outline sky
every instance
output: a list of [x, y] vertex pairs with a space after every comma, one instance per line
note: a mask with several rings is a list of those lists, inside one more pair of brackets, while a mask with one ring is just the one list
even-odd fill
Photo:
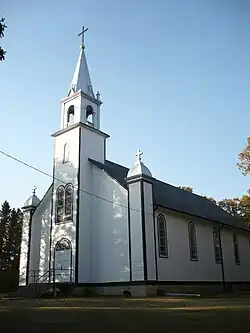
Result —
[[[93, 88], [100, 91], [103, 104], [101, 111], [101, 129], [110, 135], [107, 144], [107, 158], [113, 161], [129, 167], [133, 165], [137, 148], [143, 151], [143, 160], [154, 176], [170, 184], [193, 187], [195, 193], [218, 199], [241, 196], [250, 188], [249, 178], [242, 176], [236, 166], [238, 153], [246, 146], [246, 137], [250, 135], [250, 42], [250, 2], [246, 0], [172, 0], [63, 0], [0, 0], [0, 16], [5, 17], [8, 28], [0, 44], [7, 51], [6, 60], [0, 64], [0, 102], [1, 116], [0, 149], [52, 175], [53, 141], [51, 135], [60, 128], [60, 101], [67, 93], [76, 64], [80, 48], [79, 33], [83, 24], [89, 29], [85, 36], [86, 52]], [[33, 185], [37, 185], [37, 194], [41, 198], [53, 180], [0, 154], [0, 204], [6, 199], [15, 207], [20, 207], [31, 194]]]

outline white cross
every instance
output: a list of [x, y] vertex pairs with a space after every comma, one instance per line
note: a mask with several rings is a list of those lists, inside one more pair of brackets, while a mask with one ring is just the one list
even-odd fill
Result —
[[136, 154], [137, 160], [137, 161], [141, 161], [141, 157], [143, 153], [144, 152], [139, 151], [141, 150], [139, 148]]
[[37, 188], [35, 184], [33, 187], [33, 194], [37, 193], [36, 192], [36, 190]]

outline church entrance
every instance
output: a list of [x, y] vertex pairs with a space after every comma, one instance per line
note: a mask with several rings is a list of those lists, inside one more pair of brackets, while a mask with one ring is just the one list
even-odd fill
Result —
[[68, 239], [64, 238], [61, 239], [61, 240], [56, 243], [54, 250], [54, 265], [53, 270], [54, 282], [57, 282], [66, 283], [72, 282], [72, 248], [71, 243]]

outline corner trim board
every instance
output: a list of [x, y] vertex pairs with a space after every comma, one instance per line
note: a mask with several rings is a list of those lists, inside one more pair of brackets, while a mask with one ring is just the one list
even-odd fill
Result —
[[[156, 218], [155, 214], [156, 210], [153, 206], [153, 220], [154, 236], [154, 241], [155, 257], [155, 273], [156, 281], [158, 281], [158, 259], [157, 242], [156, 233], [157, 227]], [[152, 186], [152, 192], [154, 192], [154, 190]], [[154, 198], [154, 193], [153, 194], [152, 198], [153, 196]]]
[[[53, 175], [52, 192], [51, 207], [51, 211], [50, 222], [51, 220], [50, 229], [49, 242], [50, 246], [49, 259], [49, 282], [51, 282], [51, 270], [52, 252], [52, 235], [53, 223], [53, 219], [54, 197], [54, 185], [55, 167], [55, 156], [53, 159]], [[55, 141], [54, 143], [54, 156], [55, 154]]]
[[76, 213], [76, 241], [75, 260], [75, 283], [78, 283], [79, 263], [79, 222], [80, 216], [79, 216], [80, 196], [80, 176], [81, 156], [81, 127], [79, 127], [79, 153], [78, 164], [77, 181], [78, 185], [77, 186], [77, 199], [76, 204], [77, 208]]
[[128, 190], [128, 233], [129, 249], [129, 265], [130, 273], [129, 271], [130, 281], [132, 281], [132, 262], [131, 245], [131, 228], [130, 211], [130, 195]]
[[147, 255], [146, 236], [146, 232], [145, 219], [145, 215], [144, 196], [144, 184], [142, 180], [140, 181], [141, 199], [141, 215], [142, 233], [142, 241], [143, 253], [144, 271], [144, 280], [146, 280], [148, 279], [147, 262]]

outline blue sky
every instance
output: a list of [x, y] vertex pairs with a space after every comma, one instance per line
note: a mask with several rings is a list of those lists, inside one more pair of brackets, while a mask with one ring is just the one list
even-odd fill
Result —
[[[101, 121], [101, 129], [111, 135], [107, 147], [108, 158], [127, 166], [132, 165], [138, 147], [144, 152], [143, 159], [155, 177], [174, 185], [190, 185], [196, 193], [217, 198], [240, 196], [250, 187], [249, 179], [241, 175], [236, 166], [238, 153], [242, 150], [249, 135], [250, 113], [250, 45], [249, 41], [250, 27], [250, 2], [246, 0], [94, 0], [55, 1], [1, 0], [0, 16], [6, 17], [7, 31], [1, 43], [8, 52], [5, 62], [0, 64], [0, 96], [1, 116], [0, 149], [5, 151], [49, 173], [52, 172], [53, 141], [50, 134], [58, 130], [60, 122], [60, 100], [66, 95], [77, 60], [80, 42], [77, 35], [83, 24], [89, 28], [86, 37], [86, 52], [94, 89], [100, 90], [103, 103]], [[38, 187], [38, 194], [41, 198], [50, 184], [50, 179], [0, 155], [1, 166], [0, 181], [1, 185], [0, 202], [7, 198], [15, 207], [20, 206], [29, 195], [34, 184]]]

